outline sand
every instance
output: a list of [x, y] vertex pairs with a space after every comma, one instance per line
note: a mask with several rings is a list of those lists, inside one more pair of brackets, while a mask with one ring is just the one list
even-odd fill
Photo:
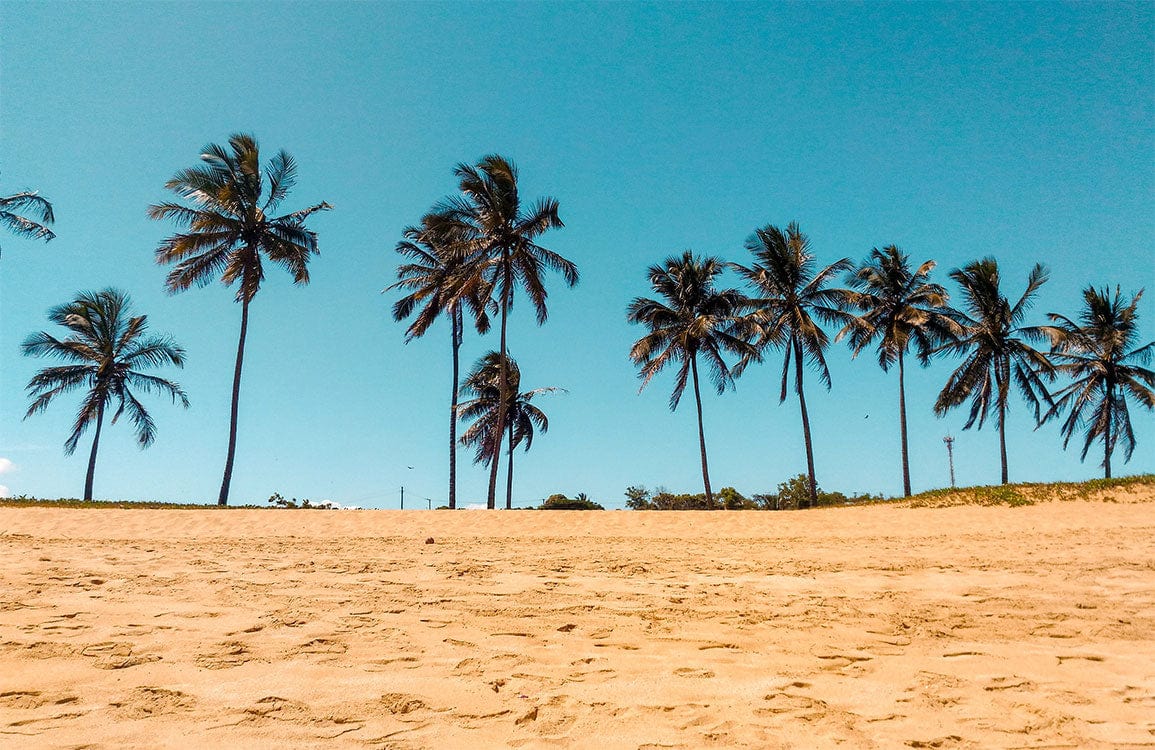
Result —
[[1155, 504], [1078, 501], [1020, 507], [854, 508], [788, 513], [185, 511], [0, 508], [0, 747], [703, 748], [920, 748], [1155, 747]]

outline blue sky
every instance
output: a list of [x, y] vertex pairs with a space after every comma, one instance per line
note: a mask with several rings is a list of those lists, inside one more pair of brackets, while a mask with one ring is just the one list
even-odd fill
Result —
[[[88, 446], [67, 458], [60, 450], [78, 403], [74, 398], [24, 422], [24, 385], [41, 362], [21, 357], [18, 344], [31, 332], [49, 327], [44, 313], [80, 290], [116, 286], [129, 292], [156, 331], [172, 333], [190, 353], [180, 379], [194, 404], [189, 411], [152, 400], [159, 440], [142, 453], [123, 424], [106, 431], [95, 480], [98, 498], [212, 502], [223, 466], [239, 307], [219, 284], [168, 297], [152, 250], [174, 228], [145, 217], [173, 172], [196, 163], [201, 146], [242, 130], [256, 134], [267, 157], [285, 147], [301, 167], [287, 210], [326, 200], [336, 209], [315, 218], [321, 249], [306, 288], [274, 270], [252, 306], [232, 501], [262, 503], [272, 492], [370, 507], [396, 507], [401, 484], [412, 504], [445, 501], [450, 334], [443, 323], [410, 345], [389, 315], [397, 240], [432, 204], [455, 189], [452, 166], [496, 151], [519, 164], [524, 197], [556, 196], [566, 225], [542, 242], [577, 263], [583, 279], [574, 290], [551, 278], [548, 323], [538, 329], [525, 302], [515, 305], [509, 340], [527, 387], [560, 386], [569, 392], [542, 398], [551, 429], [517, 460], [515, 504], [580, 492], [617, 507], [628, 484], [700, 492], [693, 402], [667, 410], [672, 374], [658, 377], [641, 395], [627, 349], [643, 333], [624, 322], [629, 299], [646, 294], [645, 267], [684, 249], [745, 262], [744, 240], [755, 227], [799, 221], [823, 263], [896, 243], [916, 261], [935, 259], [943, 283], [948, 270], [989, 254], [999, 259], [1008, 296], [1020, 293], [1030, 266], [1041, 260], [1053, 270], [1034, 311], [1075, 313], [1086, 284], [1150, 290], [1141, 308], [1143, 341], [1155, 338], [1155, 11], [1151, 4], [839, 4], [22, 3], [5, 0], [0, 49], [0, 193], [36, 188], [56, 205], [58, 239], [47, 245], [0, 236], [0, 482], [13, 494], [79, 496]], [[896, 378], [840, 346], [831, 350], [834, 390], [808, 389], [820, 486], [844, 491], [900, 492]], [[806, 468], [796, 401], [777, 404], [779, 354], [722, 394], [703, 397], [713, 485], [763, 493]], [[956, 470], [961, 485], [998, 482], [997, 432], [962, 431], [965, 412], [935, 419], [930, 406], [953, 366], [945, 360], [907, 374], [914, 490], [948, 484], [943, 435], [955, 433]], [[1063, 450], [1056, 425], [1037, 429], [1017, 397], [1008, 420], [1011, 480], [1081, 479], [1098, 475], [1098, 459]], [[1155, 472], [1155, 419], [1135, 411], [1139, 449], [1121, 473]], [[486, 474], [462, 453], [459, 468], [461, 502], [484, 500]], [[498, 342], [469, 333], [463, 353], [467, 365]]]

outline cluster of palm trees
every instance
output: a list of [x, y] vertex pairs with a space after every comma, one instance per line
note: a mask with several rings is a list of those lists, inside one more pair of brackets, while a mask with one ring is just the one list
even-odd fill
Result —
[[[693, 385], [705, 495], [712, 502], [702, 411], [699, 364], [721, 394], [750, 366], [777, 349], [783, 353], [779, 400], [785, 402], [792, 382], [800, 407], [811, 501], [816, 501], [817, 486], [803, 374], [812, 369], [827, 390], [833, 385], [825, 357], [832, 343], [845, 339], [855, 356], [873, 346], [883, 371], [897, 367], [903, 492], [910, 495], [905, 379], [908, 353], [924, 366], [939, 355], [962, 356], [933, 406], [939, 416], [969, 401], [967, 429], [992, 418], [999, 431], [1003, 483], [1008, 481], [1005, 422], [1012, 385], [1024, 396], [1038, 424], [1060, 417], [1064, 449], [1076, 432], [1084, 431], [1083, 459], [1096, 441], [1103, 442], [1103, 472], [1110, 477], [1112, 455], [1119, 445], [1128, 461], [1136, 447], [1128, 403], [1155, 410], [1155, 372], [1147, 368], [1155, 343], [1136, 344], [1139, 294], [1086, 288], [1077, 320], [1051, 313], [1047, 325], [1025, 326], [1024, 320], [1048, 272], [1037, 264], [1014, 305], [1002, 294], [998, 262], [988, 257], [948, 273], [961, 290], [963, 305], [954, 308], [944, 287], [930, 280], [934, 261], [915, 266], [896, 246], [874, 249], [861, 265], [844, 258], [820, 268], [799, 225], [761, 227], [748, 238], [749, 266], [683, 252], [647, 269], [657, 299], [640, 297], [628, 305], [627, 320], [649, 329], [629, 351], [644, 386], [668, 365], [677, 364], [669, 408], [676, 409], [687, 385]], [[575, 264], [538, 243], [543, 233], [563, 226], [555, 199], [522, 200], [516, 167], [503, 156], [491, 155], [454, 169], [459, 191], [435, 204], [395, 247], [403, 259], [391, 289], [407, 293], [392, 306], [395, 320], [407, 320], [406, 341], [423, 336], [441, 316], [450, 322], [453, 379], [449, 413], [449, 507], [456, 507], [456, 446], [469, 446], [489, 471], [487, 507], [494, 509], [499, 460], [506, 447], [506, 508], [511, 507], [514, 450], [548, 429], [548, 419], [533, 400], [558, 388], [522, 389], [521, 372], [508, 350], [507, 326], [516, 296], [528, 298], [540, 326], [547, 320], [545, 273], [555, 270], [571, 288], [579, 279]], [[266, 263], [283, 267], [300, 286], [309, 282], [309, 262], [318, 252], [317, 234], [305, 223], [315, 213], [333, 208], [325, 202], [277, 214], [296, 180], [296, 162], [283, 150], [262, 166], [256, 138], [237, 133], [224, 145], [205, 146], [198, 165], [179, 171], [164, 186], [181, 199], [148, 207], [151, 219], [173, 221], [181, 230], [159, 243], [155, 261], [171, 266], [165, 289], [174, 294], [218, 279], [235, 290], [242, 311], [233, 379], [228, 448], [217, 504], [227, 505], [235, 457], [241, 377], [250, 306], [261, 287]], [[24, 354], [63, 360], [64, 364], [43, 369], [27, 385], [32, 401], [25, 418], [45, 409], [58, 395], [87, 388], [65, 449], [72, 454], [87, 428], [95, 428], [84, 495], [91, 500], [96, 455], [107, 410], [131, 420], [142, 448], [154, 441], [155, 423], [134, 392], [158, 393], [189, 406], [180, 385], [141, 370], [184, 363], [185, 353], [170, 337], [147, 335], [147, 316], [132, 316], [127, 294], [110, 289], [85, 293], [51, 311], [48, 318], [69, 331], [64, 339], [42, 331], [24, 341]], [[22, 236], [51, 240], [52, 204], [32, 191], [0, 198], [0, 224]], [[459, 356], [467, 317], [480, 335], [499, 317], [499, 348], [482, 356], [461, 384]], [[719, 277], [729, 269], [750, 291], [719, 288]], [[1053, 392], [1049, 387], [1060, 375], [1070, 381]], [[459, 439], [456, 428], [461, 420], [471, 423]]]
[[[475, 461], [489, 466], [487, 508], [496, 508], [496, 484], [503, 441], [508, 437], [506, 507], [512, 507], [513, 450], [523, 442], [528, 451], [536, 427], [543, 432], [549, 427], [545, 415], [530, 402], [535, 396], [558, 389], [548, 388], [520, 392], [520, 371], [507, 348], [507, 323], [517, 290], [523, 292], [533, 306], [539, 326], [547, 320], [547, 293], [543, 277], [545, 271], [557, 271], [570, 288], [579, 281], [576, 265], [536, 242], [547, 230], [563, 227], [556, 199], [545, 197], [527, 205], [519, 193], [517, 168], [500, 155], [487, 155], [475, 165], [460, 163], [453, 171], [459, 182], [459, 193], [440, 200], [422, 219], [419, 227], [408, 227], [396, 249], [406, 260], [397, 268], [398, 281], [387, 288], [408, 291], [393, 307], [394, 318], [400, 322], [416, 314], [406, 331], [407, 341], [425, 334], [436, 318], [447, 316], [451, 324], [453, 375], [450, 411], [448, 507], [456, 509], [456, 429], [458, 420], [474, 420], [459, 442], [476, 447]], [[499, 315], [500, 337], [499, 350], [482, 357], [459, 389], [459, 354], [467, 311], [480, 335], [490, 328], [490, 314]], [[473, 398], [459, 404], [459, 391]]]
[[[1023, 326], [1024, 319], [1048, 272], [1039, 264], [1030, 273], [1025, 291], [1013, 305], [1001, 292], [998, 262], [988, 257], [949, 272], [964, 297], [961, 309], [950, 306], [946, 289], [928, 279], [936, 264], [928, 260], [916, 268], [896, 246], [873, 250], [860, 266], [846, 257], [820, 269], [797, 223], [782, 230], [771, 224], [755, 231], [745, 243], [754, 261], [748, 266], [684, 252], [648, 269], [649, 284], [661, 299], [639, 297], [628, 306], [627, 319], [650, 330], [633, 345], [629, 355], [638, 367], [643, 389], [668, 364], [679, 363], [669, 406], [675, 409], [689, 380], [694, 388], [703, 478], [707, 502], [712, 504], [699, 386], [698, 360], [702, 361], [720, 394], [752, 363], [761, 362], [771, 349], [784, 352], [779, 401], [787, 399], [791, 369], [800, 406], [811, 504], [818, 498], [803, 372], [812, 368], [828, 390], [832, 384], [825, 357], [832, 340], [825, 327], [837, 328], [833, 341], [846, 340], [855, 356], [874, 345], [883, 371], [897, 365], [904, 495], [910, 494], [905, 387], [905, 359], [913, 344], [915, 356], [924, 367], [934, 356], [954, 354], [964, 357], [936, 399], [934, 410], [939, 415], [970, 401], [967, 429], [993, 416], [999, 434], [1003, 484], [1009, 481], [1004, 424], [1012, 384], [1032, 407], [1037, 425], [1066, 413], [1062, 426], [1065, 447], [1079, 428], [1085, 429], [1083, 459], [1096, 439], [1103, 443], [1105, 476], [1111, 476], [1111, 455], [1120, 443], [1128, 461], [1136, 445], [1128, 408], [1129, 399], [1155, 410], [1155, 372], [1142, 366], [1149, 362], [1155, 341], [1137, 347], [1137, 307], [1142, 291], [1127, 300], [1120, 291], [1085, 289], [1083, 310], [1077, 322], [1052, 312], [1049, 325]], [[753, 293], [718, 288], [717, 279], [727, 269], [735, 271]], [[1052, 394], [1047, 385], [1062, 374], [1074, 381]], [[1050, 351], [1040, 351], [1032, 345], [1049, 341]], [[846, 288], [834, 286], [840, 275], [846, 277]]]

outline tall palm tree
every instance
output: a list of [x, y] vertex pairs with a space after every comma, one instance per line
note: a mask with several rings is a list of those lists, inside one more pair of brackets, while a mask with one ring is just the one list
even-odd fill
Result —
[[961, 328], [944, 312], [949, 296], [943, 286], [927, 281], [937, 263], [928, 260], [912, 271], [908, 256], [892, 245], [881, 250], [873, 248], [868, 259], [851, 274], [850, 286], [856, 290], [852, 302], [862, 313], [838, 335], [849, 333], [849, 342], [855, 357], [877, 340], [878, 362], [884, 372], [897, 363], [898, 373], [902, 476], [904, 497], [911, 494], [905, 390], [905, 355], [911, 344], [915, 345], [920, 364], [927, 366], [935, 349], [961, 333]]
[[[16, 235], [49, 241], [55, 238], [55, 234], [45, 225], [54, 223], [54, 215], [51, 203], [37, 193], [25, 191], [8, 196], [0, 196], [0, 224]], [[29, 218], [22, 214], [29, 211], [35, 218]]]
[[1128, 396], [1149, 410], [1155, 410], [1155, 372], [1140, 365], [1150, 362], [1155, 340], [1136, 348], [1138, 305], [1142, 290], [1126, 303], [1118, 286], [1112, 299], [1107, 288], [1100, 292], [1089, 286], [1083, 291], [1084, 305], [1078, 323], [1054, 312], [1048, 316], [1056, 325], [1043, 327], [1052, 344], [1051, 358], [1057, 371], [1071, 377], [1075, 381], [1054, 394], [1054, 404], [1043, 419], [1050, 419], [1067, 409], [1071, 409], [1061, 428], [1065, 449], [1076, 430], [1083, 428], [1086, 436], [1081, 456], [1083, 461], [1096, 438], [1104, 444], [1104, 477], [1111, 478], [1111, 457], [1117, 444], [1122, 441], [1126, 461], [1130, 461], [1136, 442], [1129, 415]]
[[166, 279], [166, 289], [173, 294], [197, 285], [205, 286], [218, 276], [226, 286], [239, 281], [236, 299], [242, 306], [240, 333], [234, 372], [228, 449], [218, 504], [227, 505], [235, 454], [240, 383], [250, 304], [264, 279], [262, 256], [289, 271], [298, 286], [309, 283], [308, 261], [318, 252], [316, 233], [305, 226], [305, 220], [314, 213], [333, 208], [324, 202], [297, 211], [270, 218], [296, 182], [296, 162], [286, 151], [279, 151], [262, 170], [258, 145], [253, 135], [237, 134], [229, 138], [229, 149], [212, 143], [204, 148], [200, 165], [180, 171], [164, 186], [193, 205], [166, 202], [148, 207], [150, 219], [169, 219], [189, 230], [164, 239], [154, 253], [159, 264], [176, 263]]
[[664, 299], [634, 298], [627, 310], [627, 321], [647, 326], [649, 332], [635, 342], [630, 351], [630, 359], [638, 366], [643, 389], [655, 375], [671, 363], [680, 363], [669, 402], [670, 409], [675, 411], [689, 379], [692, 383], [697, 411], [701, 465], [707, 504], [713, 507], [713, 495], [709, 478], [698, 368], [700, 354], [719, 394], [734, 383], [732, 372], [722, 354], [727, 353], [756, 359], [757, 352], [744, 336], [740, 316], [747, 300], [734, 289], [718, 290], [715, 282], [727, 265], [716, 257], [695, 258], [691, 251], [685, 251], [681, 257], [671, 256], [659, 265], [651, 266], [647, 272], [652, 289]]
[[117, 407], [110, 420], [113, 425], [124, 414], [132, 422], [140, 448], [148, 447], [155, 440], [155, 422], [130, 388], [167, 395], [187, 408], [189, 403], [184, 391], [174, 382], [140, 371], [166, 365], [183, 366], [186, 352], [169, 337], [147, 335], [147, 316], [130, 316], [131, 303], [127, 295], [113, 288], [101, 291], [80, 293], [76, 300], [50, 309], [49, 320], [70, 330], [68, 338], [60, 339], [47, 332], [39, 332], [28, 337], [22, 345], [24, 355], [55, 358], [69, 364], [43, 368], [28, 382], [27, 391], [33, 400], [24, 418], [42, 411], [58, 396], [82, 387], [87, 389], [71, 433], [64, 446], [68, 456], [74, 452], [81, 437], [91, 424], [95, 427], [85, 483], [84, 500], [91, 500], [97, 453], [105, 414], [111, 404]]
[[[462, 445], [475, 445], [475, 463], [497, 464], [501, 444], [493, 439], [496, 434], [508, 433], [506, 509], [512, 509], [512, 489], [515, 449], [524, 442], [526, 452], [531, 447], [535, 430], [545, 433], [548, 429], [548, 418], [532, 401], [535, 397], [562, 389], [547, 387], [520, 392], [520, 371], [515, 360], [508, 356], [504, 367], [499, 352], [490, 352], [478, 360], [461, 389], [472, 399], [460, 405], [459, 412], [462, 420], [475, 420], [461, 437]], [[505, 421], [504, 428], [495, 427], [494, 423], [503, 417]], [[504, 389], [501, 384], [502, 371], [506, 373], [507, 382]], [[501, 393], [509, 394], [502, 400]], [[504, 409], [500, 403], [505, 400]]]
[[[442, 202], [433, 213], [438, 231], [454, 239], [455, 247], [488, 283], [497, 295], [501, 316], [499, 353], [503, 363], [507, 350], [507, 318], [513, 302], [515, 289], [522, 289], [535, 309], [538, 324], [543, 324], [547, 316], [546, 300], [548, 295], [541, 276], [545, 270], [558, 270], [569, 287], [576, 285], [580, 276], [575, 264], [560, 255], [537, 244], [536, 239], [550, 229], [564, 226], [558, 215], [558, 202], [552, 198], [542, 198], [527, 208], [519, 195], [517, 168], [500, 155], [487, 155], [475, 166], [461, 163], [455, 169], [462, 195]], [[497, 465], [491, 463], [487, 505], [491, 509], [495, 507]], [[494, 423], [494, 429], [500, 429], [505, 422], [503, 412]], [[503, 436], [499, 431], [493, 436], [499, 453]], [[508, 373], [501, 372], [501, 389], [506, 390]], [[505, 409], [505, 400], [500, 400], [499, 409]]]
[[449, 509], [456, 509], [456, 434], [459, 374], [459, 352], [462, 342], [464, 327], [463, 306], [471, 309], [478, 332], [483, 334], [489, 329], [488, 306], [491, 302], [489, 292], [481, 276], [471, 272], [463, 256], [455, 252], [450, 241], [438, 235], [433, 217], [426, 217], [421, 228], [409, 227], [404, 230], [405, 239], [396, 245], [396, 251], [410, 260], [397, 268], [398, 281], [385, 290], [400, 289], [411, 290], [409, 294], [397, 301], [392, 310], [394, 319], [398, 321], [406, 319], [419, 309], [417, 316], [406, 330], [406, 342], [423, 335], [438, 317], [446, 314], [450, 319], [453, 376], [450, 415], [449, 468]]
[[[829, 390], [832, 384], [824, 353], [831, 342], [821, 324], [845, 325], [854, 318], [846, 311], [853, 297], [849, 290], [827, 286], [834, 278], [852, 267], [851, 259], [843, 258], [819, 270], [810, 251], [809, 241], [796, 223], [791, 223], [784, 232], [771, 224], [759, 229], [747, 239], [744, 247], [754, 255], [755, 263], [748, 267], [737, 264], [731, 266], [755, 290], [750, 321], [757, 331], [756, 345], [760, 350], [781, 346], [786, 348], [781, 380], [780, 403], [786, 400], [791, 364], [795, 373], [795, 391], [799, 399], [807, 462], [810, 502], [817, 505], [817, 487], [810, 427], [804, 392], [803, 366], [808, 364], [816, 370], [823, 385]], [[746, 365], [748, 360], [739, 364], [739, 373]]]
[[1037, 423], [1040, 419], [1041, 401], [1053, 405], [1043, 379], [1053, 377], [1053, 367], [1046, 356], [1031, 346], [1030, 342], [1042, 340], [1046, 334], [1040, 327], [1025, 327], [1021, 324], [1038, 290], [1048, 280], [1048, 272], [1042, 264], [1036, 264], [1029, 275], [1026, 290], [1013, 306], [1000, 291], [1000, 275], [996, 259], [989, 257], [952, 271], [948, 274], [962, 289], [964, 304], [962, 310], [952, 309], [949, 313], [953, 320], [963, 328], [962, 335], [937, 350], [966, 356], [963, 362], [951, 375], [936, 401], [934, 411], [940, 417], [969, 399], [971, 403], [966, 429], [976, 424], [979, 430], [993, 411], [1000, 438], [1001, 483], [1009, 482], [1005, 434], [1005, 420], [1012, 380], [1032, 409]]

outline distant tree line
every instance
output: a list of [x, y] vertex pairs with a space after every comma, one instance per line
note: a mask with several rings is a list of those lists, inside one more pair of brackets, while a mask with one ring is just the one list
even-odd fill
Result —
[[705, 494], [672, 493], [661, 488], [652, 492], [641, 486], [632, 486], [626, 489], [626, 507], [632, 510], [793, 510], [810, 507], [856, 505], [882, 502], [887, 499], [881, 495], [862, 494], [848, 496], [840, 492], [828, 492], [818, 489], [818, 500], [816, 504], [811, 504], [809, 477], [805, 474], [800, 474], [780, 484], [775, 492], [745, 496], [732, 487], [724, 487], [709, 497]]

